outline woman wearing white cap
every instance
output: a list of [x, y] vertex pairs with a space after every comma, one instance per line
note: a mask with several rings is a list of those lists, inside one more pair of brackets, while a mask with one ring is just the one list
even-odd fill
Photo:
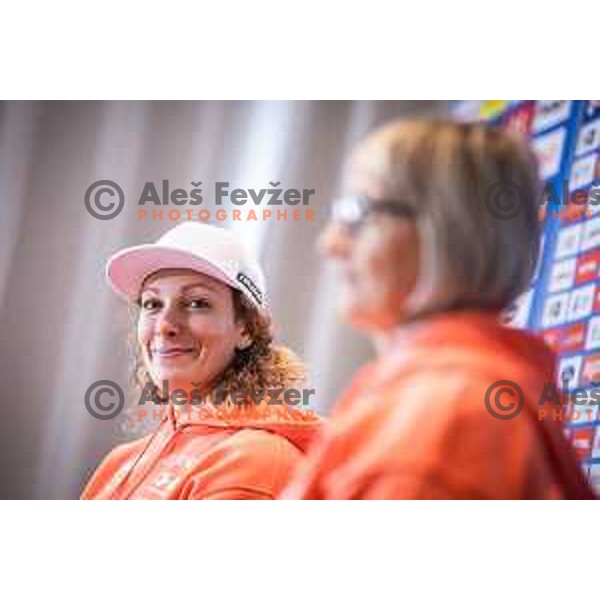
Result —
[[290, 350], [273, 345], [270, 316], [265, 304], [264, 273], [232, 232], [206, 224], [184, 223], [167, 232], [158, 242], [120, 250], [108, 261], [107, 276], [114, 290], [139, 306], [137, 339], [142, 362], [138, 372], [140, 382], [165, 404], [162, 412], [152, 404], [152, 416], [159, 415], [159, 425], [153, 434], [114, 449], [99, 466], [81, 496], [86, 499], [273, 499], [287, 483], [287, 478], [316, 431], [319, 421], [310, 410], [294, 409], [284, 403], [272, 407], [276, 390], [296, 388], [304, 379], [304, 367]]

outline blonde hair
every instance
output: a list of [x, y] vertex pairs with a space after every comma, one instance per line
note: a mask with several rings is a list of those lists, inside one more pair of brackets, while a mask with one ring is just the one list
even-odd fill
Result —
[[[253, 307], [239, 290], [232, 290], [235, 317], [243, 321], [252, 343], [244, 349], [236, 349], [234, 357], [215, 385], [231, 394], [255, 392], [266, 390], [291, 388], [303, 382], [306, 378], [306, 367], [296, 354], [286, 347], [274, 344], [272, 320], [269, 312]], [[138, 395], [150, 383], [158, 393], [158, 389], [152, 381], [140, 353], [138, 344], [132, 335], [131, 342], [134, 348], [132, 376], [135, 391]], [[137, 321], [139, 309], [136, 305], [132, 305], [133, 309], [132, 317]]]
[[[382, 198], [404, 204], [414, 215], [419, 237], [421, 264], [419, 279], [407, 304], [411, 314], [464, 306], [503, 309], [528, 287], [539, 252], [540, 234], [537, 200], [541, 190], [535, 157], [523, 139], [512, 133], [478, 124], [430, 121], [398, 121], [387, 125], [368, 136], [356, 149], [352, 158], [355, 173], [359, 174], [361, 187], [375, 189]], [[496, 204], [501, 190], [518, 196], [512, 207]]]

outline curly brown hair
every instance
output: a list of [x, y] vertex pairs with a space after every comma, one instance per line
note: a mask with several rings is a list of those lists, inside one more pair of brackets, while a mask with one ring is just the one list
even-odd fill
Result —
[[[241, 319], [252, 342], [246, 349], [236, 349], [234, 357], [215, 386], [226, 390], [230, 394], [271, 389], [290, 388], [303, 382], [306, 378], [306, 367], [297, 355], [285, 346], [275, 345], [272, 320], [267, 311], [257, 309], [249, 303], [240, 291], [233, 289], [233, 300], [235, 319]], [[132, 335], [131, 340], [133, 348], [133, 368], [132, 375], [135, 392], [139, 394], [149, 383], [160, 398], [157, 386], [153, 383], [142, 358], [137, 340]], [[139, 316], [139, 306], [132, 304], [132, 318], [136, 323]]]

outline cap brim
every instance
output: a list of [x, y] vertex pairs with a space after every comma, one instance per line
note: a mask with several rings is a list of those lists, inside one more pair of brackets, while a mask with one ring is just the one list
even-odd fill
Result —
[[151, 274], [162, 269], [190, 269], [209, 276], [238, 290], [238, 285], [225, 273], [211, 263], [186, 251], [150, 244], [132, 247], [122, 250], [113, 255], [109, 260], [106, 267], [106, 276], [113, 289], [119, 294], [132, 301], [137, 301], [144, 281]]

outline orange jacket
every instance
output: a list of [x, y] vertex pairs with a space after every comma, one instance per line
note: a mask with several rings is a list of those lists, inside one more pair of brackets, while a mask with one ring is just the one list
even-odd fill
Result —
[[193, 408], [176, 419], [172, 410], [168, 410], [155, 433], [117, 447], [104, 459], [87, 484], [82, 494], [81, 499], [274, 499], [287, 483], [291, 470], [295, 467], [318, 428], [319, 420], [314, 414], [287, 407], [278, 406], [266, 411], [235, 409], [234, 413], [225, 409]]
[[[546, 383], [554, 384], [554, 357], [541, 341], [530, 334], [500, 326], [496, 315], [473, 311], [442, 314], [403, 328], [386, 355], [360, 373], [336, 407], [321, 440], [312, 446], [306, 461], [282, 497], [317, 499], [414, 499], [423, 498], [470, 499], [593, 498], [562, 430], [562, 422], [539, 418], [538, 403]], [[504, 420], [493, 417], [486, 407], [485, 396], [489, 387], [499, 380], [511, 380], [523, 388], [523, 410], [513, 418]], [[506, 394], [499, 398], [499, 414], [517, 398]], [[491, 406], [498, 408], [491, 396]]]

